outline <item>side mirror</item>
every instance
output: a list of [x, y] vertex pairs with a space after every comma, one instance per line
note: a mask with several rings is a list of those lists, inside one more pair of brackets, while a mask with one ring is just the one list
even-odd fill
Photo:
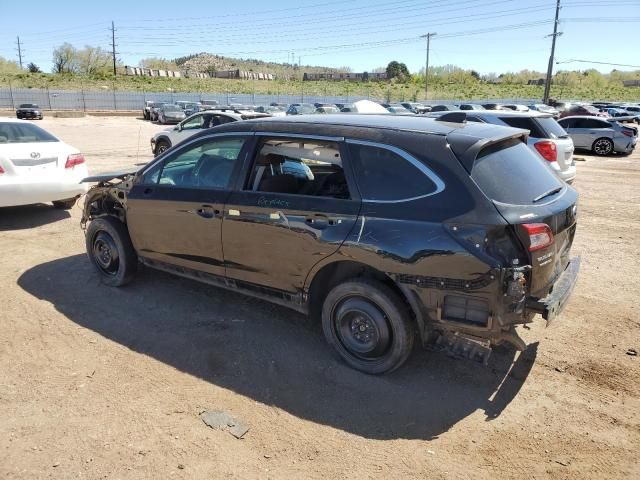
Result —
[[176, 124], [175, 130], [180, 131], [182, 130], [182, 125], [178, 124], [177, 126]]

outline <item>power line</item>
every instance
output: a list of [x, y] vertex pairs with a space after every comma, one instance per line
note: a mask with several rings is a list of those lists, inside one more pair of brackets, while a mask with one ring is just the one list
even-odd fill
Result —
[[[452, 20], [450, 13], [443, 17], [435, 17], [430, 20], [450, 20], [436, 23], [428, 22], [429, 27], [453, 24], [467, 23], [469, 19], [480, 20], [514, 16], [550, 9], [547, 7], [539, 7], [537, 8], [522, 8], [507, 10], [492, 11], [480, 14], [456, 15], [456, 19]], [[376, 23], [355, 27], [349, 24], [343, 25], [334, 25], [334, 28], [345, 29], [348, 35], [361, 31], [371, 32], [375, 28], [375, 33], [394, 32], [401, 28], [405, 31], [412, 27], [424, 31], [425, 22], [421, 20], [408, 22], [404, 19], [399, 23], [390, 23], [390, 19], [384, 19], [384, 28], [376, 28]], [[317, 38], [326, 38], [326, 34], [307, 35], [308, 28], [296, 33], [291, 34], [296, 30], [289, 30], [284, 34], [278, 35], [276, 39], [270, 40], [263, 40], [264, 35], [260, 33], [248, 34], [243, 34], [239, 40], [229, 39], [229, 35], [221, 35], [228, 40], [216, 44], [232, 44], [253, 43], [255, 38], [260, 39], [260, 43], [278, 43], [284, 38], [300, 39], [307, 40]], [[157, 46], [170, 46], [183, 43], [186, 38], [208, 42], [213, 41], [216, 34], [206, 35], [199, 35], [194, 32], [186, 36], [181, 35], [179, 40], [168, 39], [168, 43], [153, 44]], [[137, 40], [128, 41], [127, 44], [148, 44], [155, 40], [162, 40], [167, 42], [167, 35], [159, 37], [144, 36]]]
[[600, 64], [604, 65], [617, 66], [635, 68], [640, 68], [640, 65], [634, 65], [614, 63], [591, 60], [573, 59], [562, 61], [557, 61], [556, 64], [560, 64], [577, 62], [581, 63]]

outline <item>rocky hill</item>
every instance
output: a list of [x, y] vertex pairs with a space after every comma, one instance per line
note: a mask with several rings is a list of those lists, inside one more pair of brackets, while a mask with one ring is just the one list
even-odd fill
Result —
[[172, 60], [183, 70], [205, 73], [211, 71], [217, 71], [238, 69], [247, 71], [251, 71], [275, 74], [279, 78], [286, 78], [298, 76], [301, 71], [308, 72], [337, 72], [338, 69], [319, 66], [311, 66], [305, 65], [301, 66], [284, 63], [267, 62], [254, 59], [240, 59], [212, 54], [205, 52], [182, 57]]

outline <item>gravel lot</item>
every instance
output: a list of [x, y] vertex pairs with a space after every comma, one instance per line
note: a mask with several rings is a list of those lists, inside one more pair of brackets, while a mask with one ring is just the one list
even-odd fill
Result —
[[[365, 376], [340, 363], [325, 344], [318, 326], [283, 308], [146, 269], [129, 288], [112, 289], [102, 286], [85, 257], [79, 207], [65, 213], [43, 205], [0, 210], [0, 478], [48, 478], [452, 478], [456, 479], [533, 478], [640, 478], [640, 358], [627, 354], [628, 349], [640, 350], [640, 313], [637, 293], [640, 286], [640, 152], [632, 155], [601, 159], [584, 155], [575, 186], [580, 191], [579, 226], [573, 252], [583, 257], [580, 281], [564, 314], [548, 329], [540, 319], [521, 334], [531, 346], [521, 356], [504, 349], [493, 354], [489, 367], [451, 359], [440, 353], [418, 350], [403, 369], [382, 377]], [[132, 118], [46, 119], [37, 123], [83, 151], [93, 174], [150, 160], [149, 136], [162, 127]], [[242, 440], [205, 426], [198, 414], [209, 409], [224, 409], [251, 428]]]

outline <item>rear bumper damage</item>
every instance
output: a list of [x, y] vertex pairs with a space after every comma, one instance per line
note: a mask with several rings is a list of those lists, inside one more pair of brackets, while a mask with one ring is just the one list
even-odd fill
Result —
[[580, 257], [574, 257], [569, 262], [563, 272], [555, 282], [551, 291], [547, 296], [541, 299], [532, 298], [528, 298], [526, 304], [526, 308], [531, 311], [541, 314], [548, 324], [549, 324], [562, 312], [568, 301], [576, 285], [580, 264]]

